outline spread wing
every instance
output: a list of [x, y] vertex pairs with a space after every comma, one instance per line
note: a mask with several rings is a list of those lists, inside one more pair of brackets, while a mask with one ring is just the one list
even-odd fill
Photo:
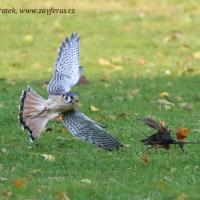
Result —
[[66, 38], [61, 45], [60, 48], [55, 66], [55, 70], [53, 75], [48, 85], [48, 86], [47, 90], [50, 95], [61, 95], [67, 93], [78, 81], [80, 77], [82, 71], [82, 67], [80, 67], [79, 60], [79, 52], [80, 38], [79, 38], [77, 33], [72, 33], [71, 37], [69, 40]]
[[143, 122], [149, 126], [150, 127], [157, 130], [159, 133], [169, 133], [168, 129], [164, 127], [163, 126], [152, 119], [148, 117], [145, 117], [143, 120]]
[[64, 113], [64, 117], [63, 122], [64, 126], [74, 135], [82, 139], [83, 140], [87, 141], [96, 145], [99, 147], [107, 150], [118, 149], [123, 146], [121, 143], [108, 133], [105, 129], [105, 127], [89, 118], [84, 114], [79, 111], [75, 110], [71, 110], [71, 111]]

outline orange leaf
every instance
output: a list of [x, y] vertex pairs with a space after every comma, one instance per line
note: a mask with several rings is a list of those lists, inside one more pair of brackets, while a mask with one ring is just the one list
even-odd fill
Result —
[[176, 138], [179, 140], [183, 140], [187, 138], [188, 133], [190, 129], [185, 127], [181, 127], [183, 128], [178, 128], [176, 132]]
[[13, 180], [12, 179], [12, 183], [14, 187], [19, 188], [23, 188], [25, 185], [25, 181], [23, 179], [17, 178]]

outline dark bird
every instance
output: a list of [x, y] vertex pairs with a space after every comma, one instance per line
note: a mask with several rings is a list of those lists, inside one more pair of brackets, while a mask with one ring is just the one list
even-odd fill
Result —
[[161, 148], [170, 149], [170, 145], [175, 144], [173, 145], [177, 145], [182, 149], [180, 150], [184, 151], [184, 145], [187, 144], [200, 144], [200, 141], [189, 141], [177, 140], [173, 138], [171, 134], [171, 130], [170, 130], [161, 123], [159, 123], [148, 117], [145, 117], [142, 121], [147, 125], [152, 128], [156, 130], [157, 132], [153, 134], [142, 140], [140, 141], [147, 145], [151, 146], [146, 149]]

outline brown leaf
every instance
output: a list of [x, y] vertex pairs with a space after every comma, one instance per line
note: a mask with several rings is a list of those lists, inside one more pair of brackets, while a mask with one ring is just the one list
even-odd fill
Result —
[[98, 112], [99, 110], [96, 106], [92, 105], [91, 104], [90, 109], [92, 112]]
[[57, 200], [70, 200], [66, 193], [64, 192], [55, 192], [54, 194]]
[[1, 193], [3, 197], [8, 199], [12, 194], [9, 190], [5, 189], [4, 190], [3, 189]]
[[17, 188], [24, 188], [25, 186], [25, 181], [24, 180], [20, 178], [17, 178], [12, 180], [12, 185]]
[[139, 160], [146, 164], [149, 163], [150, 160], [148, 154], [145, 153], [139, 156]]
[[193, 105], [189, 103], [185, 102], [181, 102], [183, 103], [179, 103], [179, 106], [184, 109], [189, 110], [191, 110], [193, 107]]
[[124, 119], [125, 117], [126, 119], [127, 114], [124, 112], [122, 112], [118, 114], [118, 118]]
[[182, 128], [178, 128], [176, 131], [176, 137], [178, 140], [182, 140], [186, 139], [190, 130], [189, 128], [183, 127]]
[[89, 80], [83, 75], [82, 75], [79, 80], [77, 84], [78, 85], [86, 85], [90, 84]]

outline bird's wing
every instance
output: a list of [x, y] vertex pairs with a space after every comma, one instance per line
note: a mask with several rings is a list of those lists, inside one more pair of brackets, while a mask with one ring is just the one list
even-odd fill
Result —
[[169, 133], [168, 129], [164, 127], [163, 126], [152, 119], [148, 117], [145, 117], [143, 120], [143, 122], [149, 126], [150, 127], [157, 130], [159, 133]]
[[77, 110], [71, 110], [71, 111], [64, 113], [64, 117], [63, 122], [64, 126], [74, 135], [82, 139], [83, 140], [87, 141], [96, 145], [99, 147], [107, 150], [118, 149], [123, 146], [120, 142], [108, 133], [102, 125], [89, 118], [84, 114]]
[[79, 63], [79, 52], [80, 38], [79, 38], [77, 33], [72, 33], [71, 37], [69, 40], [66, 38], [61, 45], [60, 48], [56, 62], [55, 66], [55, 70], [53, 75], [48, 85], [48, 86], [47, 90], [50, 95], [60, 95], [64, 94], [70, 90], [78, 81], [83, 70]]

